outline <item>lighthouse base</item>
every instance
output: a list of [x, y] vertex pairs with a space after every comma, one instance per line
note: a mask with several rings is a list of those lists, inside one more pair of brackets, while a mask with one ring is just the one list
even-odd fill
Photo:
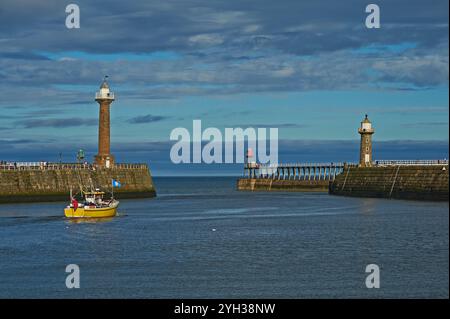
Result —
[[110, 155], [96, 155], [95, 158], [95, 163], [100, 166], [102, 167], [109, 168], [113, 167], [115, 162], [115, 159], [113, 155], [109, 154]]

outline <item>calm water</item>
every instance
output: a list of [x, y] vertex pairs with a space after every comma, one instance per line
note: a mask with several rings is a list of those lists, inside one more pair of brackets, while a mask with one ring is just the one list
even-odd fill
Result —
[[[331, 298], [358, 297], [370, 298], [391, 297], [449, 297], [449, 203], [431, 203], [408, 201], [333, 197], [326, 194], [288, 193], [243, 193], [235, 191], [235, 178], [155, 178], [159, 194], [157, 199], [125, 200], [121, 202], [120, 217], [104, 222], [74, 223], [62, 218], [64, 203], [0, 205], [0, 297], [66, 298], [91, 297], [177, 298], [186, 297], [213, 298], [305, 298], [318, 297]], [[381, 289], [365, 289], [365, 266], [372, 262], [381, 267]], [[65, 267], [69, 264], [79, 264], [81, 271], [81, 289], [69, 289], [65, 287]]]

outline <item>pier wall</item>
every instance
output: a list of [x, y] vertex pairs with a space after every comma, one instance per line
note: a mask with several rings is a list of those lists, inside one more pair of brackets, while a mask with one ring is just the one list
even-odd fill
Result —
[[116, 179], [121, 183], [121, 187], [114, 189], [115, 198], [129, 198], [152, 197], [156, 196], [156, 192], [149, 169], [146, 164], [141, 164], [128, 167], [86, 169], [80, 168], [36, 169], [28, 169], [0, 170], [0, 203], [17, 202], [34, 202], [68, 200], [71, 186], [74, 191], [79, 191], [81, 183], [85, 188], [91, 186], [98, 187], [107, 192], [111, 191], [111, 179]]
[[329, 186], [329, 181], [327, 180], [283, 180], [274, 179], [256, 178], [242, 178], [237, 181], [237, 189], [241, 191], [281, 191], [286, 192], [290, 191], [297, 192], [328, 192]]
[[348, 167], [330, 183], [330, 194], [337, 195], [361, 197], [371, 197], [422, 200], [448, 201], [449, 197], [449, 176], [448, 165], [436, 165], [430, 166], [419, 165], [415, 166], [399, 166], [377, 167]]

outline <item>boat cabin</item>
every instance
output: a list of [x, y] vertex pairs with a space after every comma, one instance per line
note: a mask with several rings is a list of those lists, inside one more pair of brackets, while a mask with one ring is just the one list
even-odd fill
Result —
[[97, 190], [96, 191], [86, 192], [84, 193], [85, 199], [85, 203], [88, 205], [93, 205], [100, 206], [104, 203], [103, 198], [103, 197], [105, 193]]

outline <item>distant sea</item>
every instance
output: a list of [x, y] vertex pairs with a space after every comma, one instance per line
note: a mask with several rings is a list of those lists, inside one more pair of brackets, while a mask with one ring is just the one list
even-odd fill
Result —
[[[101, 222], [72, 222], [63, 217], [63, 203], [9, 204], [0, 206], [0, 298], [7, 298], [254, 298], [449, 298], [449, 202], [440, 203], [394, 200], [336, 197], [321, 193], [259, 193], [239, 192], [235, 190], [236, 177], [191, 178], [154, 178], [158, 193], [157, 199], [121, 200], [119, 217]], [[365, 269], [367, 264], [377, 264], [380, 269], [380, 289], [368, 289], [365, 285]], [[80, 268], [81, 288], [68, 290], [65, 285], [67, 264], [77, 264]]]

